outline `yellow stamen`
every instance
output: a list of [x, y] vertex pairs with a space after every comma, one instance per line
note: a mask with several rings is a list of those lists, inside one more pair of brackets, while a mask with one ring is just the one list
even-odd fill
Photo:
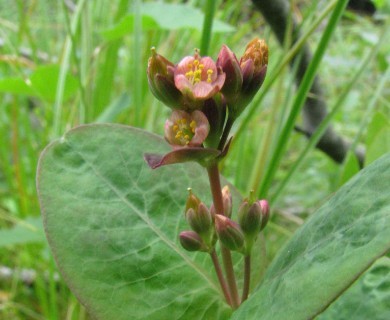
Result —
[[173, 130], [174, 132], [178, 131], [179, 128], [178, 125], [173, 125]]
[[178, 131], [175, 137], [175, 138], [179, 139], [178, 138], [182, 137], [183, 133], [182, 135], [182, 131]]

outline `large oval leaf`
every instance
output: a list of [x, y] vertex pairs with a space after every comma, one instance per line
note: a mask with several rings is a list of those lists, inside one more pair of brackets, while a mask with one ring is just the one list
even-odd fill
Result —
[[280, 319], [299, 320], [312, 319], [326, 308], [336, 299], [379, 257], [385, 254], [390, 248], [390, 154], [387, 154], [363, 170], [337, 192], [334, 197], [319, 209], [292, 238], [274, 260], [270, 266], [262, 283], [250, 297], [233, 315], [232, 319], [264, 319], [276, 320]]
[[376, 261], [372, 267], [351, 286], [345, 294], [344, 294], [324, 312], [319, 316], [317, 320], [328, 320], [342, 319], [365, 320], [369, 319], [382, 320], [390, 320], [390, 258], [386, 257], [382, 257]]
[[47, 237], [61, 272], [68, 284], [79, 299], [97, 319], [227, 319], [232, 312], [224, 302], [207, 255], [187, 253], [180, 246], [177, 239], [179, 231], [186, 229], [182, 213], [187, 195], [186, 189], [191, 186], [195, 193], [210, 204], [210, 199], [207, 175], [201, 167], [195, 164], [168, 166], [154, 171], [147, 166], [143, 159], [144, 152], [165, 153], [170, 148], [158, 137], [137, 129], [116, 125], [91, 125], [73, 129], [58, 141], [51, 144], [42, 154], [38, 169], [38, 189]]

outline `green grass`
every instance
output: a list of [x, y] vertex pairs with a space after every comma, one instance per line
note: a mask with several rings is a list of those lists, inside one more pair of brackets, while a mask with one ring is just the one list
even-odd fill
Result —
[[[306, 138], [291, 131], [293, 124], [300, 121], [299, 112], [306, 89], [296, 90], [292, 71], [286, 66], [295, 49], [281, 48], [260, 14], [254, 11], [249, 1], [216, 1], [214, 9], [212, 1], [190, 1], [191, 6], [206, 11], [207, 22], [200, 20], [197, 29], [175, 29], [174, 25], [160, 30], [152, 30], [142, 18], [142, 1], [79, 1], [73, 12], [60, 1], [37, 0], [33, 1], [0, 1], [0, 37], [3, 43], [0, 53], [0, 239], [3, 231], [28, 224], [26, 218], [39, 217], [40, 213], [35, 187], [35, 172], [39, 154], [46, 145], [69, 129], [80, 124], [105, 121], [137, 126], [161, 134], [170, 111], [153, 97], [148, 88], [146, 76], [147, 61], [152, 45], [162, 54], [177, 63], [184, 55], [191, 55], [196, 46], [215, 58], [221, 45], [226, 43], [240, 57], [247, 42], [256, 36], [267, 39], [270, 49], [270, 62], [266, 84], [231, 132], [237, 137], [223, 166], [223, 174], [245, 194], [254, 188], [274, 199], [274, 217], [265, 235], [270, 259], [308, 214], [320, 205], [338, 186], [333, 182], [339, 178], [341, 167], [313, 148], [314, 138], [309, 145]], [[331, 9], [299, 0], [302, 17], [302, 33], [314, 51], [320, 46], [323, 59], [315, 62], [312, 72], [318, 69], [330, 108], [337, 111], [329, 119], [339, 133], [358, 144], [365, 144], [366, 127], [374, 113], [378, 111], [390, 118], [389, 65], [390, 44], [381, 41], [389, 22], [375, 24], [369, 19], [349, 13], [333, 31], [329, 44], [322, 41], [324, 32], [330, 32], [325, 23], [332, 13]], [[70, 292], [60, 277], [45, 241], [31, 242], [0, 246], [0, 264], [15, 270], [15, 276], [5, 279], [0, 278], [0, 319], [88, 319], [86, 312]], [[112, 40], [105, 38], [103, 31], [111, 28], [133, 11], [133, 25], [125, 35]], [[57, 64], [59, 72], [45, 75], [27, 91], [23, 85], [39, 66]], [[32, 285], [24, 284], [17, 270], [32, 269], [37, 274]], [[211, 32], [210, 27], [218, 28], [213, 17], [237, 28], [234, 32]], [[55, 91], [44, 92], [54, 84]]]

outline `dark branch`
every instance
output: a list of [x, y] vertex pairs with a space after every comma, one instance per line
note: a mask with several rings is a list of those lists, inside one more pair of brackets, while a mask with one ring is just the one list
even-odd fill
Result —
[[[304, 105], [303, 112], [304, 126], [303, 130], [306, 136], [310, 137], [328, 113], [326, 103], [319, 78], [316, 77]], [[288, 0], [274, 0], [270, 1], [258, 0], [252, 0], [253, 4], [263, 15], [265, 19], [272, 29], [280, 43], [284, 43], [290, 11]], [[344, 159], [350, 147], [350, 143], [345, 140], [335, 132], [330, 125], [317, 144], [317, 148], [324, 152], [336, 162], [341, 163]], [[291, 66], [298, 62], [296, 76], [296, 83], [298, 87], [301, 82], [312, 57], [309, 46], [303, 45], [300, 51], [291, 62]], [[296, 21], [293, 18], [293, 27], [292, 46], [299, 38], [299, 33]], [[364, 160], [364, 152], [360, 149], [355, 151], [357, 157], [362, 167]]]

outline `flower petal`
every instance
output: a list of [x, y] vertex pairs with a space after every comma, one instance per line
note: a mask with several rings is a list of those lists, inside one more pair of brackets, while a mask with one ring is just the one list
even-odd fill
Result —
[[186, 56], [179, 62], [175, 69], [174, 76], [181, 74], [185, 75], [185, 73], [189, 71], [189, 65], [191, 65], [195, 59], [193, 56]]
[[148, 153], [144, 154], [144, 158], [148, 165], [153, 169], [166, 165], [185, 162], [194, 161], [204, 166], [211, 161], [216, 160], [221, 153], [218, 149], [195, 147], [184, 147], [172, 151], [164, 155], [154, 154], [150, 154]]
[[195, 129], [195, 134], [191, 141], [189, 145], [192, 146], [200, 146], [208, 136], [210, 128], [209, 122], [207, 118], [204, 114], [203, 112], [195, 110], [191, 115], [191, 119], [195, 121], [197, 125]]
[[215, 62], [209, 57], [206, 56], [206, 57], [201, 58], [200, 63], [204, 65], [204, 67], [202, 71], [202, 79], [207, 79], [208, 75], [208, 70], [212, 70], [211, 79], [212, 83], [217, 78], [218, 74], [217, 75], [217, 70]]

